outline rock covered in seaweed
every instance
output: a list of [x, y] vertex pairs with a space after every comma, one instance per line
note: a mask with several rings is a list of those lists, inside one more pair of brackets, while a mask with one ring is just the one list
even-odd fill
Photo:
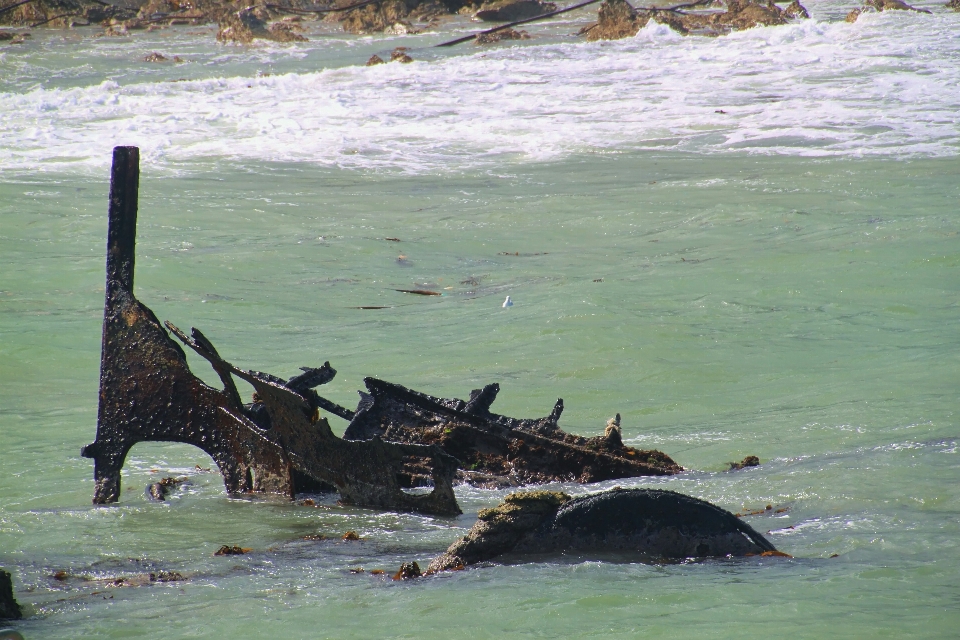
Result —
[[454, 569], [501, 557], [513, 558], [551, 554], [576, 554], [586, 558], [616, 557], [631, 560], [648, 560], [757, 555], [784, 555], [760, 534], [733, 514], [708, 502], [670, 491], [649, 489], [615, 489], [574, 499], [564, 493], [544, 491], [511, 494], [497, 507], [480, 511], [477, 522], [467, 535], [453, 543], [446, 551], [431, 562], [427, 573]]

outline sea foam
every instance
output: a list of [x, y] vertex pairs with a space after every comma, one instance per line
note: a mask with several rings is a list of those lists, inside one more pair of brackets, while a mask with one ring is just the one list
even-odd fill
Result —
[[556, 42], [479, 51], [471, 45], [412, 63], [311, 70], [306, 60], [296, 72], [266, 77], [232, 77], [171, 81], [106, 82], [73, 88], [48, 88], [41, 82], [30, 90], [0, 92], [0, 171], [103, 170], [114, 144], [139, 144], [145, 162], [159, 169], [175, 169], [186, 161], [219, 159], [317, 163], [340, 167], [420, 173], [458, 171], [515, 162], [551, 161], [571, 154], [665, 149], [714, 154], [737, 152], [815, 156], [954, 156], [960, 149], [960, 39], [956, 38], [960, 14], [867, 13], [854, 24], [808, 20], [781, 27], [758, 28], [717, 38], [682, 37], [652, 22], [634, 38], [613, 42]]

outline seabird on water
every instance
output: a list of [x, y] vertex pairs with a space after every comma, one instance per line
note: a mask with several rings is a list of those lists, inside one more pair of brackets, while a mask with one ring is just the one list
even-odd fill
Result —
[[508, 295], [502, 305], [502, 308], [508, 308], [512, 306], [513, 306], [513, 302], [511, 301], [511, 297]]

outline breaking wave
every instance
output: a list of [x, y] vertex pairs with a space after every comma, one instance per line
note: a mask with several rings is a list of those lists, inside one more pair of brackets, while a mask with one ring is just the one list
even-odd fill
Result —
[[783, 27], [759, 28], [718, 38], [682, 37], [652, 22], [634, 38], [615, 42], [553, 42], [479, 51], [469, 45], [446, 54], [431, 53], [414, 63], [312, 70], [306, 57], [295, 72], [272, 76], [102, 83], [72, 88], [50, 88], [39, 82], [32, 89], [0, 92], [0, 171], [101, 170], [109, 161], [109, 149], [116, 144], [139, 144], [144, 162], [160, 170], [196, 160], [221, 159], [316, 163], [349, 168], [412, 172], [457, 171], [514, 162], [556, 160], [575, 153], [605, 153], [653, 149], [719, 154], [732, 152], [816, 156], [956, 156], [960, 150], [960, 14], [923, 15], [889, 12], [863, 16], [854, 24], [809, 20]]

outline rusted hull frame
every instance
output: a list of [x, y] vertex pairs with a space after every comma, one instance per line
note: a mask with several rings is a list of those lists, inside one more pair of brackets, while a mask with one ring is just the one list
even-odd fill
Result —
[[[594, 482], [629, 477], [673, 475], [684, 470], [663, 452], [639, 450], [622, 445], [618, 428], [604, 436], [585, 438], [564, 432], [557, 424], [564, 405], [559, 399], [550, 415], [539, 419], [521, 420], [491, 413], [489, 409], [500, 388], [495, 384], [473, 392], [470, 400], [436, 398], [395, 384], [367, 377], [364, 381], [370, 393], [361, 393], [361, 401], [344, 435], [345, 439], [365, 439], [380, 437], [394, 441], [437, 445], [462, 462], [466, 481], [483, 486], [501, 486], [558, 481]], [[408, 467], [407, 471], [413, 485], [418, 483], [418, 470]]]
[[[269, 412], [271, 434], [278, 441], [294, 468], [307, 475], [336, 487], [344, 503], [395, 510], [450, 515], [461, 513], [451, 486], [459, 462], [434, 445], [387, 442], [379, 438], [366, 441], [348, 441], [335, 436], [325, 418], [320, 418], [315, 394], [293, 389], [293, 380], [284, 382], [262, 373], [240, 369], [227, 362], [196, 339], [199, 332], [194, 328], [193, 339], [167, 321], [166, 326], [184, 343], [210, 362], [219, 371], [226, 371], [253, 385], [259, 400]], [[403, 492], [399, 478], [404, 462], [411, 458], [430, 460], [432, 492], [423, 496]], [[319, 369], [304, 369], [308, 374], [316, 372], [315, 380], [329, 381], [336, 372], [326, 363]]]
[[[115, 147], [110, 194], [106, 287], [97, 432], [95, 441], [80, 452], [95, 462], [94, 504], [116, 503], [121, 491], [120, 472], [129, 449], [141, 441], [172, 441], [194, 445], [209, 454], [221, 471], [229, 493], [265, 492], [294, 497], [296, 470], [312, 479], [337, 486], [344, 501], [361, 506], [444, 515], [460, 514], [451, 484], [457, 463], [438, 448], [385, 442], [345, 442], [334, 435], [325, 420], [312, 420], [317, 408], [295, 390], [284, 385], [300, 381], [301, 375], [287, 382], [258, 372], [242, 371], [222, 360], [209, 342], [198, 332], [185, 342], [210, 361], [226, 386], [222, 391], [208, 386], [191, 373], [183, 351], [168, 335], [151, 310], [136, 299], [133, 293], [139, 159], [137, 147]], [[410, 495], [397, 482], [404, 460], [412, 455], [431, 459], [434, 489], [429, 495]], [[272, 428], [264, 430], [246, 415], [231, 377], [232, 373], [253, 385], [267, 409]]]

